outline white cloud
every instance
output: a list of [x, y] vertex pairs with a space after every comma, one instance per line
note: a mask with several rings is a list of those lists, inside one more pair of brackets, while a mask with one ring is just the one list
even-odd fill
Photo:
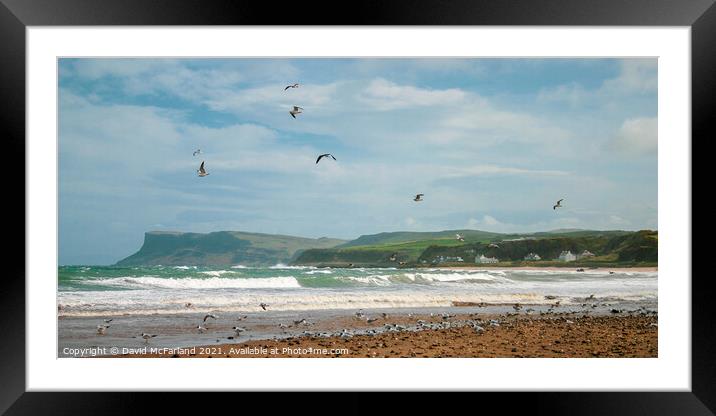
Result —
[[616, 134], [607, 144], [608, 148], [631, 155], [656, 154], [658, 145], [658, 125], [657, 118], [637, 118], [625, 120]]
[[123, 59], [105, 58], [99, 58], [95, 59], [82, 59], [74, 62], [71, 68], [78, 77], [95, 80], [104, 77], [134, 77], [156, 71], [167, 71], [171, 72], [171, 68], [176, 68], [176, 61], [171, 59], [157, 59], [129, 58]]
[[302, 85], [295, 89], [284, 91], [285, 85], [276, 83], [259, 87], [238, 90], [234, 89], [209, 90], [205, 103], [212, 109], [216, 111], [222, 111], [240, 114], [262, 112], [268, 109], [275, 110], [282, 110], [281, 115], [285, 117], [293, 105], [299, 105], [307, 112], [314, 112], [320, 110], [335, 109], [337, 91], [346, 86], [341, 81], [321, 85], [315, 84]]
[[573, 106], [598, 104], [612, 100], [616, 97], [623, 97], [628, 95], [650, 93], [657, 91], [658, 86], [657, 59], [628, 59], [619, 61], [619, 74], [615, 77], [604, 81], [598, 89], [587, 89], [582, 85], [576, 82], [572, 82], [540, 90], [537, 96], [537, 102], [564, 102]]
[[575, 82], [567, 84], [559, 85], [553, 88], [543, 89], [537, 94], [537, 102], [566, 102], [572, 106], [576, 106], [587, 101], [592, 94], [579, 84]]
[[619, 76], [613, 79], [606, 80], [601, 88], [612, 93], [623, 94], [631, 92], [636, 92], [640, 93], [656, 91], [658, 87], [658, 81], [657, 72], [658, 62], [654, 57], [647, 59], [629, 59], [620, 61], [621, 70]]
[[479, 229], [481, 228], [485, 230], [494, 231], [496, 227], [500, 227], [505, 225], [492, 216], [488, 215], [484, 215], [481, 219], [470, 218], [467, 223], [467, 228]]
[[383, 79], [375, 79], [363, 90], [359, 98], [360, 101], [378, 111], [385, 111], [427, 106], [453, 106], [460, 105], [468, 95], [465, 92], [459, 89], [432, 90], [419, 88], [407, 85], [399, 85]]

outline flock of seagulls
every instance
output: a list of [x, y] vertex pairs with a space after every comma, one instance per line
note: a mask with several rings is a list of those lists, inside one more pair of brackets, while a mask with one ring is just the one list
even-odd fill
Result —
[[[208, 313], [204, 315], [201, 323], [194, 328], [198, 333], [203, 334], [208, 330], [207, 325], [207, 321], [210, 319], [216, 320], [220, 317], [213, 313]], [[97, 325], [96, 330], [97, 335], [106, 335], [107, 331], [110, 327], [109, 323], [113, 321], [113, 319], [104, 319], [103, 324]], [[143, 333], [132, 338], [143, 338], [146, 344], [150, 339], [159, 336], [156, 334]], [[239, 326], [235, 326], [231, 328], [237, 336], [246, 331], [247, 329]], [[260, 303], [259, 305], [265, 312], [269, 305], [265, 303]], [[237, 321], [241, 321], [246, 319], [248, 315], [238, 316]], [[187, 302], [184, 306], [187, 308], [193, 308], [193, 304]], [[302, 323], [307, 324], [309, 323], [304, 319], [298, 322], [298, 324]]]
[[100, 335], [105, 335], [106, 332], [109, 327], [110, 329], [110, 325], [107, 325], [114, 319], [103, 319], [103, 324], [97, 325], [97, 334]]
[[[295, 120], [297, 115], [303, 113], [304, 108], [294, 105], [289, 113]], [[205, 163], [203, 160], [200, 167], [197, 171], [199, 177], [204, 177], [210, 175], [205, 169]], [[319, 155], [314, 164], [318, 164], [321, 159], [325, 157], [329, 157], [336, 161], [336, 157], [329, 153]], [[284, 92], [290, 89], [300, 88], [298, 83], [293, 83], [295, 84], [288, 85], [284, 88]], [[424, 194], [420, 193], [414, 197], [413, 201], [418, 202], [422, 202]], [[561, 203], [564, 199], [560, 199], [553, 207], [553, 210], [555, 210], [562, 207]], [[198, 149], [192, 153], [194, 157], [201, 153], [201, 149]], [[456, 238], [461, 241], [465, 241], [460, 237]]]
[[[296, 120], [296, 115], [301, 114], [304, 109], [298, 106], [294, 106], [288, 113]], [[204, 177], [209, 175], [205, 168], [205, 161], [202, 161], [200, 167], [197, 171], [198, 177]], [[316, 165], [323, 157], [331, 157], [335, 162], [336, 158], [331, 154], [325, 154], [319, 155], [316, 161]], [[284, 92], [290, 89], [298, 88], [300, 84], [296, 83], [295, 84], [289, 85], [284, 88]], [[200, 148], [193, 152], [193, 156], [197, 156], [197, 155], [202, 153]]]

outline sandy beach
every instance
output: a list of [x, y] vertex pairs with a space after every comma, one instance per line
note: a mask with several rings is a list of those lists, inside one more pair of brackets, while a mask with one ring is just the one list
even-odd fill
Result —
[[[657, 355], [657, 272], [629, 269], [608, 273], [612, 270], [529, 269], [504, 271], [480, 267], [445, 269], [329, 269], [286, 267], [271, 268], [207, 269], [168, 268], [76, 270], [77, 280], [68, 279], [58, 304], [58, 357], [122, 356], [137, 357], [414, 357], [652, 357]], [[156, 335], [145, 342], [142, 333]], [[84, 278], [85, 273], [97, 273], [97, 277]]]
[[[321, 357], [352, 358], [366, 357], [374, 358], [458, 357], [462, 358], [535, 357], [587, 358], [658, 357], [658, 326], [656, 313], [639, 312], [635, 310], [597, 316], [581, 313], [543, 313], [534, 315], [514, 313], [494, 314], [456, 314], [448, 318], [438, 315], [395, 315], [367, 324], [365, 320], [349, 317], [329, 322], [316, 322], [306, 334], [282, 339], [258, 340], [181, 348], [152, 349], [151, 345], [120, 357], [173, 358], [313, 358]], [[397, 329], [379, 333], [348, 336], [321, 336], [316, 334], [331, 328], [348, 328], [351, 332], [370, 327], [376, 324], [387, 325]]]

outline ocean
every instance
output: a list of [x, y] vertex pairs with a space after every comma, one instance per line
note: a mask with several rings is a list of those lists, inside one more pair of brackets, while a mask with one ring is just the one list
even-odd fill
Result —
[[588, 295], [605, 302], [620, 303], [657, 303], [657, 272], [591, 270], [580, 272], [573, 270], [476, 270], [365, 268], [336, 269], [278, 265], [270, 267], [243, 267], [152, 266], [148, 267], [59, 266], [58, 293], [58, 307], [60, 316], [73, 317], [184, 314], [190, 309], [194, 312], [261, 312], [260, 303], [267, 303], [271, 311], [281, 311], [450, 307], [455, 302], [546, 305], [559, 300], [562, 305], [580, 304]]

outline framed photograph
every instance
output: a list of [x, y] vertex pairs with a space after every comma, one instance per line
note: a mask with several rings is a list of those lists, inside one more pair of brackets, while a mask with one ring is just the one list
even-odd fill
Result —
[[[0, 408], [10, 413], [116, 411], [128, 391], [404, 391], [539, 392], [537, 408], [559, 413], [664, 413], [713, 414], [713, 327], [705, 310], [709, 283], [692, 273], [691, 216], [691, 137], [706, 136], [714, 82], [713, 33], [716, 11], [711, 2], [635, 4], [568, 2], [561, 4], [526, 2], [498, 7], [475, 3], [357, 6], [353, 18], [316, 22], [332, 26], [291, 26], [260, 6], [199, 7], [191, 2], [171, 2], [171, 14], [141, 5], [71, 1], [53, 2], [2, 2], [4, 120], [12, 172], [23, 172], [25, 261], [12, 266], [2, 303], [6, 339], [0, 361], [4, 386]], [[51, 392], [103, 392], [73, 401]], [[298, 12], [308, 18], [317, 4]]]

